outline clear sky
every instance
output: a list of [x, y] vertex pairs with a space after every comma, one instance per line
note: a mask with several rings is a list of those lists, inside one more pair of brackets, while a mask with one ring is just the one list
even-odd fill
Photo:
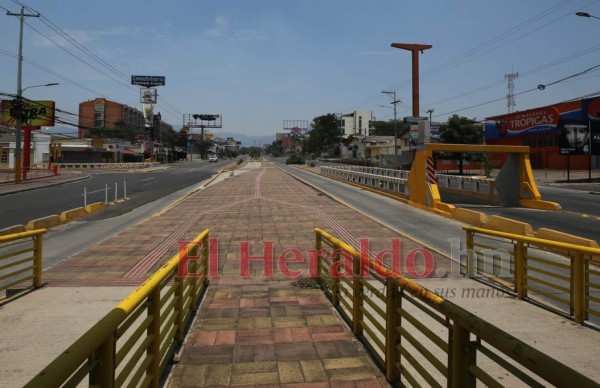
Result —
[[[578, 17], [573, 14], [581, 10], [600, 17], [600, 0], [421, 0], [417, 1], [399, 0], [186, 0], [161, 1], [151, 0], [87, 0], [19, 1], [0, 0], [0, 93], [16, 93], [19, 18], [5, 15], [7, 9], [16, 13], [23, 3], [44, 17], [25, 19], [23, 87], [59, 81], [60, 86], [32, 88], [23, 93], [29, 99], [54, 99], [59, 109], [77, 114], [79, 102], [100, 96], [141, 109], [138, 87], [130, 85], [130, 75], [165, 75], [166, 86], [159, 87], [158, 107], [164, 121], [180, 126], [186, 113], [218, 113], [223, 115], [223, 131], [253, 135], [266, 135], [282, 132], [283, 120], [310, 120], [326, 113], [348, 113], [354, 110], [369, 110], [382, 120], [394, 118], [389, 99], [381, 90], [397, 90], [399, 117], [411, 116], [411, 53], [390, 47], [392, 42], [432, 44], [433, 48], [421, 54], [421, 116], [432, 107], [434, 121], [444, 121], [453, 113], [479, 119], [507, 112], [505, 73], [519, 72], [515, 85], [517, 111], [575, 98], [600, 91], [600, 68], [555, 84], [542, 91], [536, 89], [538, 84], [549, 84], [600, 64], [600, 19]], [[58, 113], [61, 118], [74, 121], [76, 117]], [[70, 43], [61, 32], [80, 46]]]

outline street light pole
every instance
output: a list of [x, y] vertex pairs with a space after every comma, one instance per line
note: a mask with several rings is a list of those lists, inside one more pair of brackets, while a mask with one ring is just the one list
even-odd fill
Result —
[[575, 15], [583, 17], [593, 18], [598, 19], [600, 19], [600, 17], [595, 16], [590, 14], [586, 12], [576, 12]]
[[385, 90], [381, 92], [385, 94], [392, 95], [394, 100], [390, 103], [393, 104], [394, 114], [394, 169], [397, 169], [398, 162], [397, 143], [397, 113], [396, 104], [401, 101], [396, 99], [396, 90], [391, 91], [387, 91]]
[[34, 14], [24, 14], [24, 8], [22, 5], [20, 14], [12, 13], [7, 11], [7, 16], [18, 16], [20, 20], [19, 47], [18, 52], [18, 63], [17, 86], [17, 108], [16, 129], [14, 158], [15, 178], [15, 184], [20, 184], [21, 180], [21, 141], [22, 119], [22, 76], [23, 44], [23, 33], [24, 17], [40, 17], [40, 13]]

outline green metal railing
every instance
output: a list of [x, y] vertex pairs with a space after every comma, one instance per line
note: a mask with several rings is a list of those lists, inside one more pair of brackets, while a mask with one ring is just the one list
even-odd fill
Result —
[[[208, 261], [208, 242], [209, 232], [207, 228], [173, 257], [111, 311], [28, 383], [26, 387], [39, 387], [76, 386], [87, 377], [90, 386], [105, 387], [140, 386], [158, 387], [160, 378], [178, 344], [183, 342], [185, 328], [198, 304], [203, 291], [207, 285]], [[186, 269], [187, 277], [177, 276], [181, 264], [190, 266]], [[190, 259], [198, 254], [200, 249], [200, 260]]]
[[455, 387], [460, 388], [480, 385], [495, 386], [513, 386], [517, 385], [540, 386], [546, 385], [587, 387], [600, 386], [595, 382], [489, 323], [425, 288], [398, 273], [393, 272], [372, 259], [361, 257], [359, 252], [344, 242], [319, 229], [315, 229], [319, 274], [325, 286], [326, 293], [357, 336], [373, 354], [375, 359], [384, 370], [389, 382], [412, 386]]
[[43, 236], [46, 232], [46, 229], [39, 229], [30, 231], [0, 236], [0, 293], [12, 287], [23, 284], [31, 279], [33, 287], [38, 288], [42, 286], [42, 247]]
[[592, 262], [593, 257], [600, 258], [600, 249], [485, 229], [465, 226], [467, 255], [467, 275], [472, 276], [483, 275], [511, 288], [521, 300], [528, 298], [572, 316], [577, 323], [582, 323], [592, 317], [600, 318], [600, 272]]

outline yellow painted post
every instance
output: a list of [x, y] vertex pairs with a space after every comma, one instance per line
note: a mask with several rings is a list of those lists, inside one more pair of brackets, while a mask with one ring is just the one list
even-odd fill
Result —
[[450, 338], [449, 343], [450, 347], [449, 352], [449, 364], [450, 382], [449, 386], [455, 388], [475, 387], [475, 379], [469, 372], [469, 365], [474, 362], [475, 352], [471, 349], [470, 340], [470, 332], [461, 326], [456, 322], [454, 322], [452, 328], [449, 332]]
[[574, 275], [573, 280], [574, 290], [573, 295], [574, 301], [574, 318], [576, 323], [582, 324], [584, 321], [584, 309], [585, 303], [584, 281], [585, 277], [583, 252], [576, 252], [574, 259]]
[[474, 271], [473, 262], [475, 253], [474, 252], [474, 234], [475, 232], [470, 230], [466, 230], [466, 248], [467, 252], [466, 267], [466, 272], [467, 276], [474, 276]]
[[175, 323], [177, 326], [177, 330], [175, 336], [175, 340], [182, 342], [184, 339], [184, 319], [187, 313], [183, 311], [184, 301], [184, 290], [186, 283], [189, 279], [177, 276], [175, 278], [175, 288], [176, 286], [175, 297], [177, 298], [174, 307], [176, 316]]
[[316, 259], [316, 263], [317, 267], [316, 270], [316, 274], [319, 279], [321, 278], [321, 271], [322, 259], [320, 254], [319, 253], [322, 248], [322, 244], [321, 235], [318, 231], [315, 231], [315, 241]]
[[160, 294], [161, 290], [158, 285], [151, 293], [149, 298], [148, 315], [152, 317], [153, 319], [147, 330], [147, 335], [152, 338], [147, 350], [147, 355], [152, 358], [148, 367], [147, 372], [152, 378], [150, 386], [157, 388], [159, 387], [160, 371], [160, 349], [161, 337], [160, 328], [161, 324], [160, 311]]
[[201, 241], [202, 245], [202, 249], [201, 253], [202, 259], [202, 282], [198, 293], [195, 297], [194, 302], [194, 306], [197, 306], [199, 301], [200, 296], [208, 283], [209, 265], [209, 241], [208, 243], [209, 234], [207, 234], [205, 238]]
[[588, 258], [583, 257], [584, 273], [584, 296], [585, 300], [584, 307], [584, 319], [589, 321], [589, 311], [590, 297], [589, 293], [590, 275], [589, 271], [590, 269], [591, 256], [588, 256]]
[[400, 300], [398, 289], [398, 285], [394, 282], [392, 278], [388, 278], [386, 288], [386, 335], [385, 350], [386, 354], [385, 361], [385, 365], [386, 378], [388, 382], [392, 383], [398, 380], [398, 369], [396, 365], [399, 354], [396, 349], [399, 342], [399, 335], [396, 327], [400, 324], [400, 316], [397, 312], [398, 304]]
[[[332, 306], [339, 306], [339, 278], [340, 274], [331, 274], [331, 270], [330, 273], [332, 280]], [[340, 253], [337, 253], [332, 256], [332, 268], [335, 268], [339, 272], [338, 264], [340, 260]]]
[[110, 335], [97, 349], [91, 357], [90, 362], [97, 362], [96, 366], [90, 371], [89, 378], [89, 387], [97, 386], [95, 387], [112, 388], [115, 384], [115, 343], [114, 336]]
[[363, 286], [361, 280], [361, 260], [360, 255], [352, 255], [352, 270], [353, 276], [352, 280], [353, 296], [353, 309], [352, 313], [353, 319], [353, 331], [356, 336], [362, 334], [362, 327], [361, 323], [363, 316], [363, 314], [361, 310], [363, 305]]
[[43, 235], [39, 234], [34, 236], [33, 240], [34, 246], [34, 287], [38, 288], [42, 286], [42, 275], [43, 257], [42, 253], [43, 239], [42, 241]]
[[515, 285], [516, 291], [518, 298], [523, 299], [527, 297], [527, 271], [526, 252], [526, 248], [523, 241], [518, 240], [515, 246]]
[[[196, 311], [197, 307], [197, 299], [201, 293], [199, 292], [200, 286], [200, 280], [198, 276], [198, 262], [195, 260], [188, 260], [188, 273], [190, 274], [190, 278], [192, 290], [190, 296], [192, 300], [188, 308], [193, 311]], [[197, 249], [196, 245], [192, 246], [188, 245], [187, 250], [188, 257], [196, 255]]]

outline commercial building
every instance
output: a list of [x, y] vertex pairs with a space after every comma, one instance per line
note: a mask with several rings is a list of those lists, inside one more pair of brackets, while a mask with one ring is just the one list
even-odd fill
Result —
[[370, 136], [372, 130], [374, 125], [375, 119], [371, 111], [355, 111], [348, 114], [343, 114], [341, 118], [341, 127], [344, 139], [345, 138], [351, 135]]
[[102, 98], [98, 98], [79, 103], [79, 115], [78, 138], [90, 138], [90, 129], [97, 128], [105, 128], [112, 129], [116, 128], [115, 124], [122, 121], [128, 128], [133, 129], [135, 136], [141, 140], [144, 135], [144, 116], [142, 112], [132, 107]]
[[530, 147], [530, 159], [532, 168], [543, 169], [597, 169], [600, 165], [600, 96], [561, 103], [543, 107], [496, 116], [486, 118], [485, 127], [485, 142], [489, 145], [517, 145]]

